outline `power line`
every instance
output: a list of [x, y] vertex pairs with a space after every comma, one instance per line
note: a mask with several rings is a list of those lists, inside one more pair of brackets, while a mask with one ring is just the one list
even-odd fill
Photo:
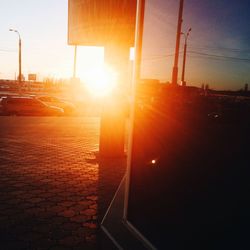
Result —
[[[187, 53], [191, 54], [190, 56], [194, 58], [195, 57], [191, 55], [197, 55], [196, 58], [207, 59], [215, 60], [220, 61], [226, 61], [228, 62], [233, 61], [246, 63], [250, 63], [250, 58], [242, 58], [238, 57], [224, 56], [215, 54], [211, 54], [197, 51], [187, 51]], [[146, 57], [142, 58], [142, 61], [148, 61], [163, 60], [169, 57], [173, 57], [175, 55], [173, 54], [169, 54], [165, 55], [158, 55], [144, 56]], [[183, 51], [182, 51], [178, 54], [183, 54]]]
[[244, 61], [234, 61], [226, 59], [220, 58], [211, 57], [207, 57], [199, 55], [189, 55], [190, 58], [194, 58], [198, 59], [207, 60], [220, 61], [234, 63], [241, 63], [248, 64], [248, 66], [250, 62]]
[[213, 46], [209, 46], [203, 45], [205, 46], [200, 46], [200, 44], [195, 43], [191, 42], [189, 46], [189, 47], [193, 47], [197, 49], [212, 50], [221, 50], [233, 52], [250, 52], [250, 48], [243, 49], [241, 48], [233, 48], [225, 47], [217, 46], [219, 47]]
[[[144, 59], [142, 60], [160, 59], [163, 59], [167, 57], [171, 57], [175, 55], [176, 54], [168, 54], [166, 55], [154, 55], [142, 58]], [[184, 52], [180, 52], [179, 54], [183, 53]]]
[[188, 53], [200, 55], [210, 57], [225, 59], [234, 60], [242, 61], [246, 62], [250, 62], [250, 58], [243, 58], [237, 57], [225, 56], [213, 54], [211, 54], [195, 51], [188, 51]]

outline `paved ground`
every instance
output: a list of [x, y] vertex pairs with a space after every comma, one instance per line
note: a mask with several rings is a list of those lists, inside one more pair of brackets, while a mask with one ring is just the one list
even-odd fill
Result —
[[8, 117], [0, 116], [0, 249], [94, 249], [98, 248], [98, 223], [101, 219], [124, 173], [125, 165], [125, 159], [113, 160], [102, 160], [95, 157], [98, 149], [99, 133], [99, 119], [83, 117]]

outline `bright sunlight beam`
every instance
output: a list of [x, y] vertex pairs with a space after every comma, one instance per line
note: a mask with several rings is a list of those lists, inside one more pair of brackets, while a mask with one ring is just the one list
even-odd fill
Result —
[[94, 69], [88, 71], [85, 76], [84, 79], [87, 89], [93, 96], [98, 97], [103, 97], [108, 95], [112, 93], [112, 92], [115, 88], [117, 84], [117, 74], [109, 67], [105, 65], [101, 66], [99, 66]]

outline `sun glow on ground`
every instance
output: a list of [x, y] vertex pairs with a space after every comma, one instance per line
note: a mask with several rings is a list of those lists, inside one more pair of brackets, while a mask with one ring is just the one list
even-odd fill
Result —
[[111, 68], [106, 65], [99, 65], [85, 72], [84, 81], [85, 84], [89, 93], [96, 97], [103, 97], [108, 95], [112, 93], [112, 92], [115, 88], [117, 83], [117, 73], [112, 70]]

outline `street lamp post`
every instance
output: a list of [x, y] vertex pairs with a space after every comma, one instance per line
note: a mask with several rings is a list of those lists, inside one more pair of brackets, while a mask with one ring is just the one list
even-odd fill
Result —
[[19, 87], [21, 86], [22, 78], [22, 66], [21, 51], [21, 38], [20, 34], [17, 30], [11, 29], [9, 29], [9, 31], [16, 32], [18, 34], [19, 38], [19, 74], [18, 79], [19, 83]]
[[183, 61], [182, 74], [181, 80], [182, 86], [186, 86], [185, 77], [185, 72], [186, 58], [187, 44], [187, 40], [189, 35], [191, 31], [191, 28], [189, 28], [188, 32], [186, 34], [182, 32], [181, 34], [184, 35], [185, 38], [184, 49]]

